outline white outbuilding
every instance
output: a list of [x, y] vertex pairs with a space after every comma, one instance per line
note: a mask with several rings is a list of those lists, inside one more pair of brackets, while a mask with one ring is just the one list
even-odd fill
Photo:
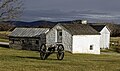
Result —
[[90, 25], [101, 34], [100, 39], [100, 48], [103, 49], [109, 49], [110, 39], [110, 32], [109, 28], [105, 25], [93, 24], [94, 25]]
[[62, 43], [66, 51], [68, 51], [72, 53], [81, 53], [96, 54], [100, 54], [100, 33], [98, 32], [90, 26], [87, 24], [58, 24], [52, 28], [46, 35], [46, 43], [49, 44]]

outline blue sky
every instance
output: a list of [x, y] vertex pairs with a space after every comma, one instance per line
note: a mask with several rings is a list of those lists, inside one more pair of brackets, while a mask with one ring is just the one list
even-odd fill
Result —
[[80, 19], [88, 19], [86, 20], [93, 22], [91, 21], [104, 22], [104, 21], [111, 22], [120, 22], [119, 19], [120, 21], [120, 0], [24, 0], [24, 9], [25, 7], [23, 15], [21, 18], [21, 20], [28, 21], [45, 20], [54, 21], [58, 21]]

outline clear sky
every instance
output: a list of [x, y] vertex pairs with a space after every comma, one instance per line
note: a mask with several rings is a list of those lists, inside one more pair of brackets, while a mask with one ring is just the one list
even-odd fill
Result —
[[90, 21], [105, 21], [120, 22], [119, 19], [120, 21], [120, 0], [23, 0], [25, 1], [24, 4], [24, 13], [22, 17], [21, 18], [22, 20], [27, 21], [45, 20], [56, 21], [66, 20], [81, 19], [86, 19]]

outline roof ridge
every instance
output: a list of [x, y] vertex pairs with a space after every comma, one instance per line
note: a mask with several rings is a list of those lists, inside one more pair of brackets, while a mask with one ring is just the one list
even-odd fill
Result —
[[90, 35], [97, 34], [95, 35], [100, 34], [100, 33], [93, 28], [88, 24], [60, 24], [67, 29], [71, 34], [76, 35]]

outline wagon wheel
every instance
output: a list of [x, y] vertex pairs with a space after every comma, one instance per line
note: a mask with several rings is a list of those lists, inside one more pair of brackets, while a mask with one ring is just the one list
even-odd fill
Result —
[[60, 45], [58, 45], [57, 51], [58, 51], [57, 55], [57, 59], [60, 60], [62, 60], [64, 57], [64, 47], [61, 43]]
[[40, 58], [43, 60], [47, 59], [46, 58], [46, 45], [44, 44], [42, 44], [40, 48]]

